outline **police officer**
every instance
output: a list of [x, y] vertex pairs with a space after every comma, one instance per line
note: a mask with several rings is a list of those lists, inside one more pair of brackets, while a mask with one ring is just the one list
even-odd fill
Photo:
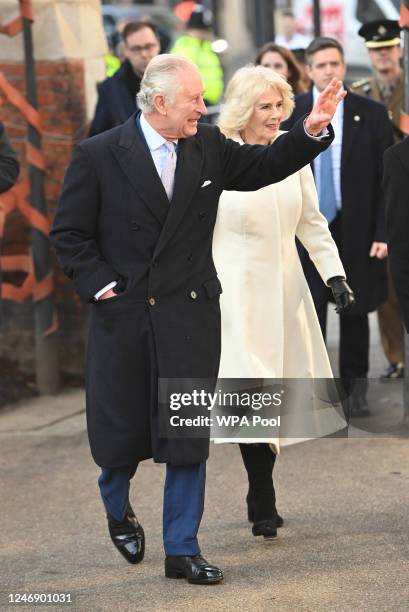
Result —
[[202, 78], [205, 88], [204, 101], [207, 106], [215, 105], [220, 101], [224, 87], [224, 80], [223, 69], [218, 55], [213, 51], [210, 39], [212, 19], [212, 13], [200, 4], [196, 4], [193, 8], [191, 16], [187, 24], [187, 29], [185, 34], [179, 37], [171, 50], [171, 53], [187, 57], [196, 64]]
[[[383, 103], [386, 107], [393, 126], [395, 144], [403, 139], [404, 135], [400, 128], [400, 112], [403, 100], [403, 73], [400, 62], [402, 57], [402, 51], [399, 25], [397, 21], [383, 19], [369, 22], [363, 25], [358, 32], [365, 40], [374, 74], [372, 78], [363, 79], [352, 84], [351, 88], [355, 93], [369, 97]], [[385, 354], [390, 363], [386, 371], [381, 377], [382, 381], [403, 377], [404, 368], [403, 363], [404, 348], [403, 343], [403, 324], [395, 289], [388, 269], [388, 300], [378, 308], [378, 319], [381, 338]]]

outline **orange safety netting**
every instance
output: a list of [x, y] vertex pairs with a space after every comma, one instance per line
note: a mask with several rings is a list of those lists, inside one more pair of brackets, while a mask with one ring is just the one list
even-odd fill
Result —
[[[2, 298], [20, 303], [31, 297], [36, 302], [49, 296], [54, 290], [53, 272], [49, 272], [40, 282], [36, 278], [32, 254], [21, 255], [8, 255], [0, 257], [2, 269], [6, 271], [17, 271], [26, 273], [25, 281], [19, 286], [6, 282], [2, 282]], [[22, 178], [13, 188], [0, 197], [0, 242], [4, 235], [6, 220], [8, 215], [16, 209], [20, 212], [31, 227], [48, 236], [50, 228], [50, 222], [48, 218], [33, 207], [29, 200], [30, 190], [30, 184], [27, 176]], [[41, 119], [37, 109], [31, 106], [23, 94], [8, 82], [4, 74], [0, 72], [0, 91], [10, 104], [17, 108], [29, 124], [41, 133], [42, 129]], [[0, 32], [12, 37], [22, 31], [23, 18], [33, 21], [31, 0], [19, 0], [20, 8], [20, 16], [5, 25], [0, 22]], [[46, 167], [42, 151], [27, 141], [26, 146], [26, 157], [28, 164], [34, 166], [44, 173]], [[45, 335], [52, 333], [57, 329], [58, 323], [55, 314], [53, 320]]]
[[20, 6], [20, 15], [6, 24], [4, 24], [0, 19], [0, 32], [9, 36], [12, 37], [16, 35], [22, 31], [23, 27], [23, 17], [33, 22], [33, 16], [32, 9], [31, 0], [19, 0]]
[[409, 29], [409, 8], [402, 3], [400, 9], [400, 17], [399, 24], [401, 28], [405, 28]]

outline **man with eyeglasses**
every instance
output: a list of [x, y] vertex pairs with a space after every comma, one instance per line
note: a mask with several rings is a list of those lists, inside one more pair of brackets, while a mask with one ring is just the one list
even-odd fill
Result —
[[129, 22], [124, 28], [122, 34], [125, 59], [120, 68], [115, 74], [104, 81], [98, 87], [98, 100], [94, 117], [89, 132], [89, 136], [95, 135], [124, 123], [135, 111], [137, 107], [136, 100], [136, 95], [139, 91], [142, 78], [149, 61], [160, 52], [160, 42], [156, 26], [149, 21]]

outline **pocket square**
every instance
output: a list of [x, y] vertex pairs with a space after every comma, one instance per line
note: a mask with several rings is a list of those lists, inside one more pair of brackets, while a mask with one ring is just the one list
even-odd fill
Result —
[[213, 182], [210, 180], [205, 180], [201, 186], [201, 188], [203, 188], [211, 184]]

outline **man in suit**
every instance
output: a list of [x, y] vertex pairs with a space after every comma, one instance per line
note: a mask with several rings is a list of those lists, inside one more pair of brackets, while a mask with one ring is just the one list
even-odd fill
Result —
[[383, 184], [386, 202], [387, 238], [390, 267], [402, 312], [406, 330], [409, 331], [409, 203], [409, 137], [397, 144], [387, 150], [384, 155], [384, 171]]
[[[116, 547], [131, 564], [143, 560], [145, 535], [128, 501], [129, 485], [140, 461], [150, 458], [166, 464], [163, 522], [166, 576], [170, 578], [186, 577], [190, 583], [206, 584], [222, 580], [222, 572], [201, 557], [197, 537], [204, 504], [205, 468], [209, 445], [208, 438], [164, 436], [160, 429], [161, 414], [157, 396], [159, 379], [216, 379], [220, 355], [220, 320], [219, 297], [222, 290], [212, 259], [212, 236], [219, 197], [223, 190], [253, 190], [282, 179], [300, 168], [328, 146], [332, 134], [319, 136], [330, 120], [342, 95], [335, 79], [321, 95], [309, 116], [270, 146], [242, 146], [224, 138], [217, 127], [197, 124], [206, 107], [203, 102], [204, 85], [196, 66], [186, 58], [174, 55], [159, 55], [151, 61], [145, 73], [137, 100], [142, 113], [133, 115], [124, 125], [79, 144], [66, 174], [63, 191], [51, 234], [61, 264], [84, 302], [92, 302], [87, 363], [87, 423], [92, 455], [102, 470], [99, 485], [107, 512], [110, 535]], [[350, 295], [346, 286], [342, 293]]]
[[122, 37], [124, 44], [123, 50], [125, 59], [118, 71], [112, 76], [103, 81], [98, 87], [98, 99], [96, 108], [89, 132], [90, 137], [124, 123], [136, 110], [136, 98], [144, 72], [150, 60], [160, 52], [160, 42], [156, 27], [152, 23], [145, 21], [139, 22], [131, 22], [126, 25], [122, 33]]
[[[381, 104], [354, 94], [350, 93], [338, 107], [334, 119], [335, 140], [327, 152], [317, 158], [313, 166], [320, 202], [320, 210], [326, 217], [356, 299], [356, 305], [347, 313], [340, 314], [340, 341], [339, 364], [340, 375], [348, 392], [352, 393], [350, 403], [351, 416], [359, 417], [369, 415], [369, 409], [366, 399], [367, 377], [369, 366], [369, 332], [368, 313], [374, 310], [386, 299], [387, 293], [385, 259], [387, 252], [384, 223], [384, 209], [381, 186], [383, 152], [392, 142], [392, 130], [386, 110]], [[311, 108], [315, 99], [333, 77], [344, 80], [346, 69], [342, 47], [336, 39], [321, 37], [314, 40], [306, 50], [309, 74], [313, 82], [312, 90], [296, 97], [295, 112], [284, 126], [285, 130]], [[322, 282], [314, 266], [304, 250], [302, 257], [304, 270], [313, 297], [324, 338], [326, 333], [327, 306], [331, 296], [328, 288]]]
[[[351, 87], [352, 91], [383, 103], [387, 109], [392, 124], [395, 143], [402, 141], [404, 135], [400, 128], [400, 114], [403, 102], [404, 78], [401, 61], [403, 51], [400, 35], [400, 27], [397, 21], [382, 19], [365, 23], [357, 33], [364, 38], [374, 73], [373, 77], [353, 83]], [[403, 324], [397, 296], [388, 265], [388, 299], [379, 306], [377, 313], [382, 345], [390, 365], [380, 379], [385, 381], [404, 377], [404, 357]]]

